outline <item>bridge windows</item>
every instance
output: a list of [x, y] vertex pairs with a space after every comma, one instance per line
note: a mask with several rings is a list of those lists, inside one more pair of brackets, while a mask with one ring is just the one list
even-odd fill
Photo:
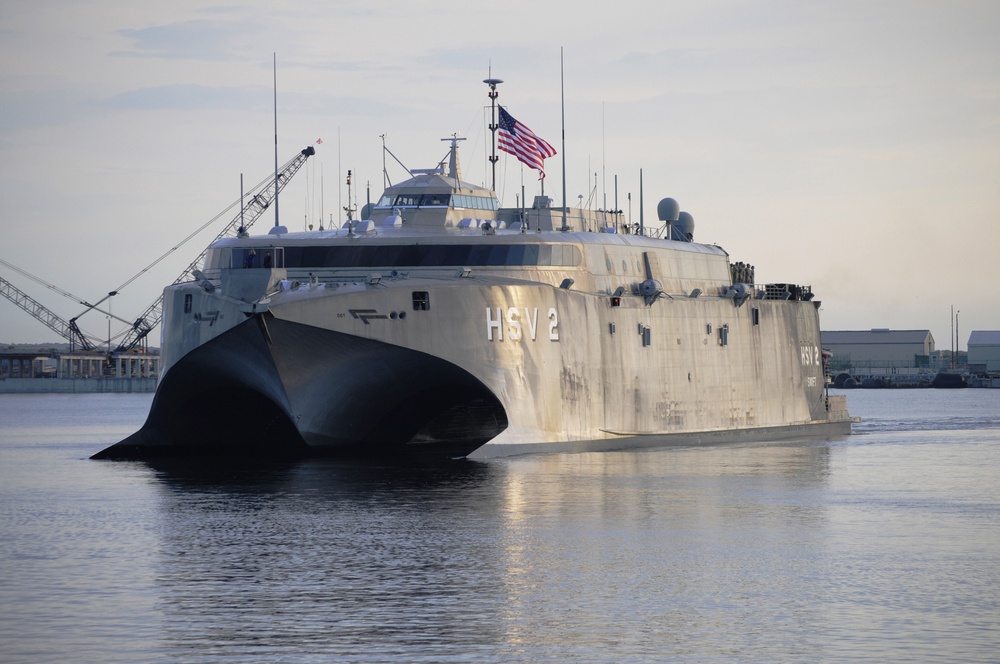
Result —
[[389, 195], [383, 196], [377, 204], [376, 208], [407, 208], [430, 207], [452, 207], [462, 209], [496, 211], [499, 207], [499, 202], [495, 197], [460, 194], [449, 194], [445, 193], [433, 194], [421, 194], [407, 193], [393, 196]]
[[285, 247], [283, 265], [288, 268], [377, 268], [509, 266], [578, 266], [582, 263], [582, 253], [577, 246], [569, 244], [536, 244], [413, 244], [409, 245], [389, 244]]

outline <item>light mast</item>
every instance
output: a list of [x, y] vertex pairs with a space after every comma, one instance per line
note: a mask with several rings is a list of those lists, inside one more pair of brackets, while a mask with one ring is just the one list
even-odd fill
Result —
[[496, 153], [496, 131], [498, 127], [496, 120], [496, 100], [499, 94], [496, 87], [503, 82], [501, 79], [491, 77], [482, 81], [490, 87], [490, 91], [488, 95], [491, 100], [491, 120], [489, 127], [492, 134], [491, 143], [491, 154], [489, 158], [492, 170], [492, 189], [496, 192], [496, 177], [495, 170], [496, 164], [499, 158]]

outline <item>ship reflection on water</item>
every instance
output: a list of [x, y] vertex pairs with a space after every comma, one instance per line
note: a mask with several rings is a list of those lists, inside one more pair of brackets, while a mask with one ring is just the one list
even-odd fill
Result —
[[149, 406], [149, 395], [2, 395], [0, 407], [0, 631], [4, 662], [274, 661], [994, 661], [1000, 557], [995, 545], [1000, 498], [995, 468], [1000, 467], [1000, 390], [862, 390], [851, 392], [852, 411], [863, 418], [855, 435], [832, 441], [525, 456], [479, 462], [467, 460], [435, 463], [352, 461], [319, 458], [251, 463], [206, 459], [112, 463], [86, 460], [110, 438], [133, 431]]
[[[250, 657], [279, 657], [293, 638], [297, 648], [343, 656], [404, 657], [433, 642], [437, 656], [475, 659], [476, 649], [491, 644], [513, 657], [591, 655], [611, 637], [630, 639], [639, 652], [681, 630], [713, 633], [735, 617], [712, 602], [696, 622], [682, 607], [703, 602], [704, 593], [719, 600], [773, 585], [770, 573], [738, 551], [762, 540], [775, 549], [769, 565], [783, 565], [786, 545], [816, 547], [824, 518], [823, 506], [772, 498], [821, 488], [829, 475], [827, 447], [786, 445], [520, 457], [486, 463], [467, 461], [387, 464], [321, 459], [263, 465], [156, 463], [161, 537], [157, 578], [171, 651], [193, 654], [220, 643]], [[799, 619], [820, 625], [822, 616], [813, 609], [803, 609]], [[735, 619], [753, 621], [753, 607], [747, 606]]]

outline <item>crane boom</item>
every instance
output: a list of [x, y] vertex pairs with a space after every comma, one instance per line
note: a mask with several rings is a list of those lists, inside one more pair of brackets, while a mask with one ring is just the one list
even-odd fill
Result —
[[77, 345], [86, 350], [92, 350], [96, 347], [82, 332], [76, 324], [75, 319], [66, 321], [0, 276], [0, 294], [28, 313], [61, 336], [69, 341], [72, 348]]
[[[246, 230], [261, 217], [284, 187], [305, 163], [309, 157], [315, 154], [315, 149], [310, 146], [300, 151], [293, 159], [286, 163], [267, 187], [255, 194], [251, 193], [249, 202], [241, 206], [241, 210], [185, 270], [177, 278], [172, 284], [177, 284], [190, 279], [194, 270], [201, 264], [212, 244], [225, 236], [235, 234], [241, 229]], [[133, 322], [131, 328], [117, 347], [115, 352], [124, 352], [132, 349], [148, 335], [162, 320], [162, 304], [163, 298], [162, 294]]]
[[[99, 312], [126, 324], [130, 324], [130, 321], [121, 318], [115, 315], [110, 311], [99, 308], [97, 305], [91, 304], [78, 296], [72, 294], [48, 282], [5, 260], [0, 259], [0, 265], [5, 266], [38, 283], [54, 291], [87, 307], [84, 313], [91, 310], [95, 310]], [[109, 298], [105, 297], [100, 301], [103, 302]], [[113, 291], [109, 296], [116, 295]], [[73, 321], [77, 320], [78, 317], [71, 319]]]

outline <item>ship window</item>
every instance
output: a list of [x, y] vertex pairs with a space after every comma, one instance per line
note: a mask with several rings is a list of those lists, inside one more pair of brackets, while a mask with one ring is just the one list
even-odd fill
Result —
[[397, 260], [401, 247], [397, 245], [384, 245], [382, 246], [372, 247], [371, 266], [391, 266], [397, 264]]
[[517, 266], [528, 264], [529, 263], [525, 263], [525, 245], [510, 245], [507, 249], [504, 265]]
[[495, 245], [491, 250], [487, 261], [487, 265], [496, 266], [506, 265], [509, 252], [510, 246], [499, 245]]
[[184, 313], [191, 313], [192, 309], [192, 301], [193, 299], [191, 294], [185, 294], [184, 299]]
[[449, 203], [449, 194], [430, 194], [422, 196], [421, 205], [428, 206], [447, 206]]
[[256, 249], [247, 249], [239, 251], [242, 267], [247, 268], [252, 268], [257, 266], [256, 255]]
[[397, 206], [410, 207], [414, 207], [418, 205], [421, 197], [419, 195], [405, 194], [401, 194], [396, 197], [395, 204]]
[[579, 266], [582, 262], [582, 254], [578, 247], [569, 244], [539, 245], [527, 244], [392, 245], [379, 243], [364, 245], [293, 247], [275, 248], [275, 267], [285, 266], [292, 269], [394, 267], [495, 266]]
[[415, 256], [413, 264], [417, 266], [433, 266], [452, 265], [457, 264], [447, 261], [450, 247], [443, 245], [430, 245], [428, 246], [417, 246], [413, 247]]
[[757, 308], [752, 308], [751, 310], [752, 324], [755, 326], [759, 325], [760, 319], [760, 310]]
[[[412, 293], [413, 309], [416, 311], [424, 311], [429, 310], [429, 292], [415, 291]], [[399, 316], [402, 317], [404, 313]]]
[[393, 200], [391, 196], [383, 195], [379, 201], [376, 207], [388, 207], [392, 205]]

